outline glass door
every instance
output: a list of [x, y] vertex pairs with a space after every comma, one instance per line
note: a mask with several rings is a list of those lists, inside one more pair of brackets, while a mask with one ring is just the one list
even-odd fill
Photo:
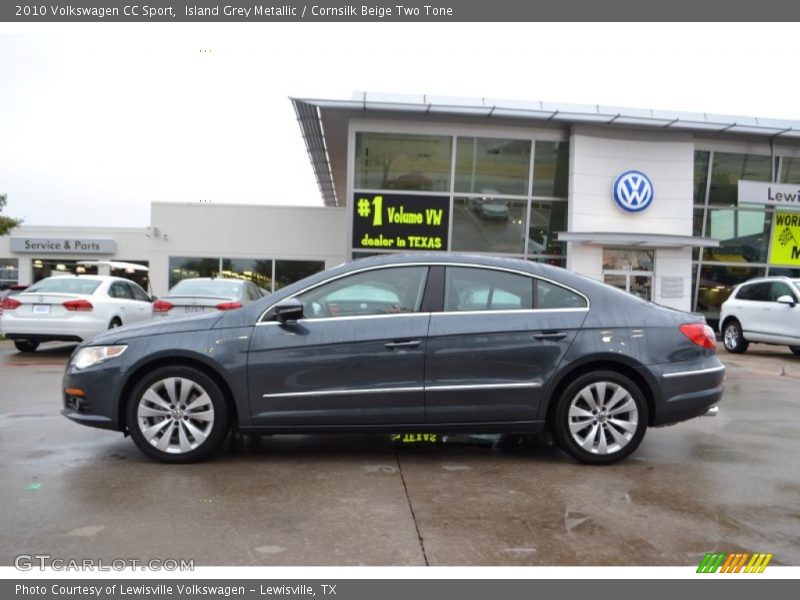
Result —
[[614, 286], [647, 300], [653, 300], [653, 276], [654, 250], [640, 250], [604, 248], [603, 253], [603, 282]]

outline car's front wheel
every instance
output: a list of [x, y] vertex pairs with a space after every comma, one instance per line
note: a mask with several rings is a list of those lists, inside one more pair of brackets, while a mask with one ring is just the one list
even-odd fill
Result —
[[24, 340], [18, 340], [13, 343], [19, 352], [27, 353], [31, 353], [35, 352], [39, 345], [39, 342], [30, 341]]
[[127, 421], [131, 436], [140, 450], [149, 457], [162, 462], [171, 463], [197, 462], [208, 458], [223, 443], [229, 427], [228, 411], [224, 397], [218, 385], [204, 373], [194, 368], [182, 366], [169, 366], [155, 370], [143, 379], [135, 388], [129, 399], [127, 409]]
[[725, 324], [723, 328], [723, 343], [727, 351], [731, 353], [745, 353], [750, 343], [744, 338], [741, 327], [738, 321], [732, 319]]
[[552, 424], [556, 440], [561, 448], [576, 459], [587, 464], [606, 465], [620, 461], [633, 453], [643, 438], [648, 424], [648, 407], [640, 388], [627, 377], [613, 371], [597, 371], [582, 375], [566, 387], [557, 400]]

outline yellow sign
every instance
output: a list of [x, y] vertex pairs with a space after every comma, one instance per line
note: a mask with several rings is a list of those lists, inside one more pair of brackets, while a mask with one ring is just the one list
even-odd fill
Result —
[[772, 233], [770, 247], [770, 265], [800, 266], [800, 213], [776, 211], [773, 216]]

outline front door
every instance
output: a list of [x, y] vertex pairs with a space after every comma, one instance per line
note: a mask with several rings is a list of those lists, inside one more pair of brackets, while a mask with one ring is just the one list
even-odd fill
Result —
[[604, 248], [603, 253], [603, 279], [604, 283], [617, 287], [649, 301], [653, 301], [653, 276], [654, 250], [639, 250]]
[[253, 425], [268, 426], [315, 425], [321, 426], [424, 423], [423, 373], [430, 312], [420, 312], [428, 269], [425, 265], [374, 269], [328, 281], [296, 296], [304, 304], [304, 317], [295, 323], [283, 324], [269, 318], [255, 327], [249, 351], [248, 378]]

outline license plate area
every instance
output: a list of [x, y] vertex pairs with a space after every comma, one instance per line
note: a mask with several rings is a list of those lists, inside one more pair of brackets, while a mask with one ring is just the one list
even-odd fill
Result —
[[51, 310], [50, 305], [44, 304], [34, 304], [32, 308], [33, 314], [50, 314]]
[[188, 306], [186, 307], [185, 308], [185, 313], [194, 313], [203, 312], [203, 307], [201, 306]]

